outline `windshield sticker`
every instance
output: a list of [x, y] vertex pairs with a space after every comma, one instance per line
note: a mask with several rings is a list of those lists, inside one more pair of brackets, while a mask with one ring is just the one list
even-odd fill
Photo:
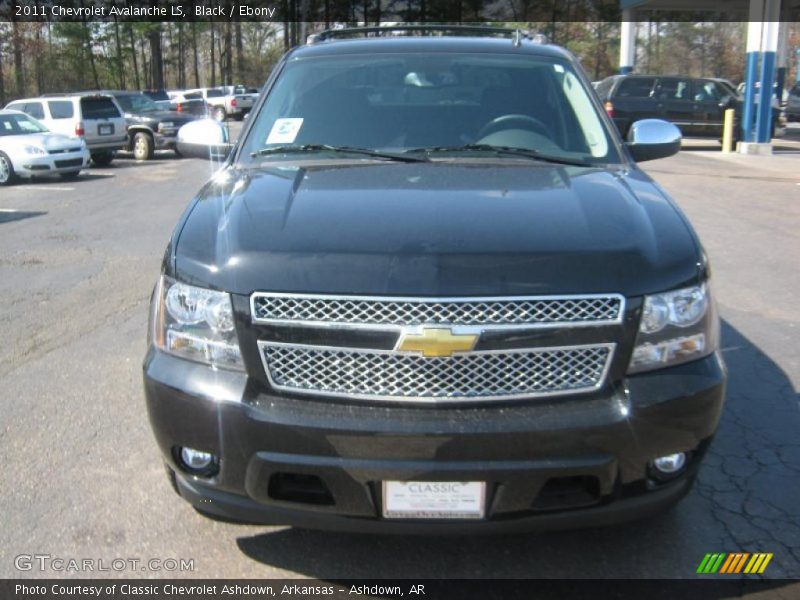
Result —
[[266, 140], [266, 144], [278, 144], [293, 143], [303, 123], [304, 118], [278, 118], [275, 122]]

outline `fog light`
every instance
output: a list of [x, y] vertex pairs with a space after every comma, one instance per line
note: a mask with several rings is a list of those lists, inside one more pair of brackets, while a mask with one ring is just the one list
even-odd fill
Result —
[[660, 473], [666, 475], [674, 475], [683, 469], [686, 463], [686, 453], [681, 452], [656, 458], [652, 463], [655, 470]]
[[184, 467], [188, 470], [195, 473], [209, 471], [214, 462], [214, 455], [210, 453], [186, 447], [180, 448], [180, 457]]

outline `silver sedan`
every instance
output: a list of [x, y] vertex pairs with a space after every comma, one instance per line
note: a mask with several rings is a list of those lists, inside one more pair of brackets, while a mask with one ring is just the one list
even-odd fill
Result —
[[29, 178], [42, 175], [58, 174], [67, 178], [76, 176], [89, 164], [90, 154], [83, 139], [50, 132], [42, 123], [24, 113], [11, 110], [0, 110], [0, 186], [12, 184], [19, 178]]

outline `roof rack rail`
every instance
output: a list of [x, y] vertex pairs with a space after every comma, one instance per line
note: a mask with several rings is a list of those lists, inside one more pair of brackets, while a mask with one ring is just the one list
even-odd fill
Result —
[[361, 35], [365, 37], [378, 37], [384, 34], [404, 34], [420, 33], [432, 35], [452, 34], [456, 35], [487, 36], [485, 37], [496, 36], [511, 37], [517, 45], [521, 39], [535, 40], [541, 36], [532, 36], [529, 32], [518, 29], [487, 26], [443, 25], [425, 24], [421, 25], [402, 25], [361, 27], [334, 29], [328, 29], [316, 34], [308, 35], [308, 44], [332, 40], [342, 37], [353, 37]]
[[36, 97], [41, 98], [54, 98], [74, 96], [85, 96], [106, 95], [110, 95], [112, 90], [79, 90], [81, 91], [67, 92], [53, 92], [41, 94]]

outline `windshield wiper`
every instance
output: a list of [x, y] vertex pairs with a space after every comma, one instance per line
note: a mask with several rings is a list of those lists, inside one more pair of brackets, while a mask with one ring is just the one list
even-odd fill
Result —
[[363, 148], [343, 146], [336, 146], [324, 144], [304, 144], [300, 145], [290, 144], [277, 146], [267, 147], [250, 153], [251, 157], [263, 156], [272, 154], [295, 153], [330, 152], [362, 155], [376, 158], [404, 162], [430, 162], [430, 158], [403, 154], [398, 154]]
[[538, 150], [506, 146], [500, 146], [488, 144], [467, 144], [460, 146], [439, 146], [415, 148], [406, 150], [403, 152], [412, 153], [426, 153], [467, 152], [476, 151], [489, 152], [499, 155], [503, 155], [527, 158], [539, 161], [565, 165], [580, 166], [593, 166], [588, 162], [583, 160], [557, 156], [542, 153]]

